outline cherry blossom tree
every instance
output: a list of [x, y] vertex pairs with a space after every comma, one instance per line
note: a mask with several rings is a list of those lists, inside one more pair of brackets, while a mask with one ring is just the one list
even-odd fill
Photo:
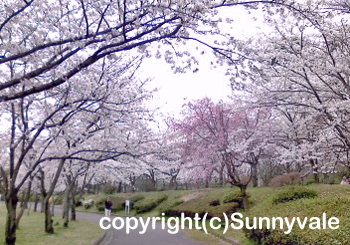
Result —
[[[0, 48], [1, 81], [0, 92], [0, 101], [7, 101], [44, 91], [59, 86], [105, 57], [113, 59], [119, 53], [123, 52], [131, 56], [138, 52], [148, 56], [162, 57], [178, 72], [183, 72], [185, 68], [190, 68], [198, 62], [194, 55], [184, 49], [178, 49], [182, 44], [191, 41], [211, 50], [221, 59], [220, 64], [227, 60], [231, 65], [240, 60], [241, 54], [237, 50], [224, 48], [228, 44], [236, 46], [235, 38], [219, 29], [221, 22], [232, 23], [233, 17], [223, 21], [218, 15], [221, 9], [236, 6], [245, 6], [250, 9], [258, 9], [258, 4], [264, 4], [267, 11], [272, 12], [285, 8], [296, 12], [308, 11], [309, 6], [304, 6], [294, 1], [265, 0], [257, 1], [196, 1], [192, 2], [182, 1], [141, 1], [127, 0], [123, 1], [77, 0], [64, 0], [53, 2], [48, 0], [10, 1], [1, 1], [0, 8]], [[214, 36], [214, 42], [206, 38], [206, 33]], [[10, 65], [15, 68], [11, 71], [6, 67]], [[182, 61], [175, 63], [175, 57]], [[225, 39], [222, 45], [218, 44]], [[23, 90], [22, 84], [26, 85]]]
[[197, 170], [196, 176], [200, 177], [209, 178], [213, 171], [220, 169], [219, 175], [227, 175], [227, 181], [231, 184], [239, 187], [241, 190], [245, 208], [248, 208], [246, 189], [252, 177], [256, 178], [259, 159], [267, 146], [270, 129], [267, 125], [272, 123], [269, 111], [263, 109], [237, 106], [239, 103], [237, 100], [236, 107], [222, 102], [216, 103], [205, 97], [204, 99], [188, 103], [182, 112], [183, 119], [173, 120], [172, 125], [174, 129], [180, 132], [183, 136], [181, 148], [182, 150], [182, 161], [189, 167]]
[[322, 167], [334, 167], [335, 162], [331, 161], [332, 166], [325, 156], [336, 155], [337, 162], [347, 162], [346, 158], [349, 147], [348, 114], [349, 88], [348, 69], [349, 45], [346, 37], [349, 27], [348, 14], [345, 3], [341, 1], [329, 1], [319, 2], [315, 1], [314, 7], [305, 18], [287, 17], [286, 13], [280, 13], [277, 18], [265, 17], [275, 27], [270, 35], [260, 37], [242, 49], [249, 59], [241, 69], [240, 76], [234, 79], [234, 83], [257, 98], [255, 102], [263, 106], [272, 108], [283, 117], [282, 121], [286, 122], [284, 131], [287, 141], [280, 145], [284, 149], [282, 160], [301, 166], [310, 166], [309, 170], [313, 172], [315, 181], [318, 182], [318, 173]]
[[[1, 190], [5, 195], [6, 205], [8, 212], [6, 231], [6, 242], [14, 245], [16, 237], [16, 207], [18, 199], [17, 195], [22, 187], [40, 165], [51, 162], [57, 163], [52, 180], [48, 189], [44, 191], [45, 229], [47, 233], [53, 233], [49, 202], [66, 162], [70, 161], [99, 162], [109, 159], [114, 159], [122, 155], [134, 155], [139, 154], [137, 145], [141, 145], [135, 129], [142, 131], [141, 127], [148, 119], [149, 111], [143, 106], [144, 100], [150, 98], [151, 94], [145, 87], [145, 82], [134, 80], [133, 75], [139, 64], [139, 59], [123, 64], [119, 58], [119, 66], [115, 65], [114, 61], [103, 60], [100, 64], [100, 69], [92, 69], [83, 71], [85, 84], [81, 84], [79, 79], [72, 79], [62, 87], [47, 91], [44, 96], [37, 94], [23, 98], [19, 100], [1, 104], [5, 111], [3, 118], [8, 120], [9, 128], [3, 133], [4, 141], [10, 141], [7, 150], [8, 158], [1, 164]], [[122, 145], [127, 141], [132, 139], [133, 143]]]

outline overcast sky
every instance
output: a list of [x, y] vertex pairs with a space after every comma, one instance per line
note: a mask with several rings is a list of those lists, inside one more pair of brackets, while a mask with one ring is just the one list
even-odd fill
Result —
[[[206, 54], [198, 58], [200, 63], [196, 72], [190, 71], [185, 74], [174, 74], [168, 64], [162, 59], [149, 58], [145, 60], [141, 68], [141, 76], [153, 78], [150, 86], [160, 88], [153, 100], [152, 105], [161, 108], [161, 112], [166, 115], [177, 115], [181, 109], [181, 106], [186, 102], [196, 99], [200, 99], [206, 96], [212, 98], [215, 102], [221, 99], [226, 100], [231, 93], [229, 77], [225, 76], [225, 67], [219, 67], [211, 70], [209, 63], [213, 60], [213, 54]], [[260, 31], [257, 23], [252, 20], [253, 16], [248, 14], [242, 7], [233, 7], [222, 13], [223, 20], [226, 16], [230, 16], [236, 19], [234, 23], [227, 27], [227, 32], [229, 31], [233, 33], [235, 37], [241, 39], [253, 36]], [[257, 18], [258, 11], [253, 12]], [[190, 48], [192, 45], [185, 45]]]

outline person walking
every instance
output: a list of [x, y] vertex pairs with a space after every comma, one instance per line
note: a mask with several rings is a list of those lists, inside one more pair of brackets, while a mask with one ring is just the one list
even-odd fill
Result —
[[111, 216], [112, 203], [110, 197], [107, 197], [106, 201], [105, 202], [105, 216], [109, 217], [110, 216]]

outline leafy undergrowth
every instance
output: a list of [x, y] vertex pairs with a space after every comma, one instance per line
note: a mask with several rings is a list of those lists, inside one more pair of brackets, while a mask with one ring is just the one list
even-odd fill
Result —
[[[319, 245], [334, 244], [347, 244], [350, 239], [350, 211], [349, 207], [350, 203], [350, 187], [337, 185], [312, 185], [308, 189], [302, 188], [296, 188], [300, 191], [298, 195], [295, 188], [283, 188], [261, 200], [260, 204], [254, 206], [246, 215], [252, 223], [252, 217], [286, 217], [290, 220], [294, 217], [299, 217], [303, 221], [306, 216], [309, 220], [311, 217], [318, 217], [322, 220], [322, 214], [326, 213], [328, 219], [331, 217], [337, 217], [340, 222], [339, 229], [333, 230], [329, 228], [325, 229], [310, 229], [308, 221], [304, 230], [300, 229], [298, 223], [294, 224], [291, 234], [285, 234], [286, 226], [282, 229], [269, 230], [265, 228], [252, 230], [245, 229], [246, 235], [254, 240], [259, 244], [315, 244]], [[288, 198], [288, 190], [290, 190], [289, 197], [299, 197], [297, 198]], [[275, 201], [284, 199], [282, 202]]]
[[304, 186], [291, 186], [283, 189], [279, 191], [274, 195], [272, 203], [275, 204], [284, 203], [300, 199], [309, 198], [316, 198], [318, 195], [316, 191], [308, 188]]
[[157, 207], [158, 205], [167, 199], [167, 195], [163, 194], [162, 195], [147, 197], [139, 201], [135, 202], [134, 207], [135, 211], [137, 214], [149, 212], [150, 211]]
[[186, 194], [186, 195], [179, 197], [176, 202], [172, 206], [167, 208], [163, 207], [162, 212], [169, 216], [180, 216], [182, 212], [188, 217], [195, 217], [195, 214], [198, 213], [199, 217], [203, 217], [205, 213], [208, 213], [208, 218], [214, 217], [218, 217], [223, 218], [223, 213], [230, 215], [238, 210], [239, 205], [238, 200], [239, 198], [232, 200], [228, 200], [227, 195], [231, 194], [232, 190], [230, 189], [216, 189], [216, 191], [212, 191], [212, 189], [206, 189], [208, 190], [203, 190]]

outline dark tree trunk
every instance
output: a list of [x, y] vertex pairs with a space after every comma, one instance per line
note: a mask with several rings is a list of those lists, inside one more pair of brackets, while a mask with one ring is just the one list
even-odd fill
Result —
[[63, 216], [64, 221], [63, 225], [64, 227], [68, 227], [69, 223], [69, 217], [70, 201], [70, 188], [71, 187], [67, 186], [64, 197], [64, 206], [62, 214]]
[[55, 200], [56, 199], [52, 198], [51, 209], [51, 216], [53, 217], [54, 216], [55, 204]]
[[66, 212], [64, 211], [66, 210], [68, 205], [68, 201], [69, 197], [68, 198], [69, 192], [69, 187], [67, 186], [65, 191], [64, 193], [63, 200], [62, 215], [62, 219], [65, 219]]
[[7, 215], [5, 233], [5, 242], [7, 245], [11, 245], [16, 243], [16, 209], [18, 201], [18, 197], [16, 191], [12, 191], [5, 196], [5, 199], [7, 211]]
[[49, 196], [46, 196], [44, 200], [44, 204], [45, 222], [45, 232], [47, 233], [52, 234], [54, 233], [53, 222], [51, 213], [50, 209]]
[[257, 163], [253, 163], [251, 167], [252, 167], [252, 181], [253, 187], [258, 187], [258, 167], [257, 169], [258, 164]]
[[248, 209], [249, 211], [249, 202], [247, 192], [246, 194], [247, 185], [240, 185], [239, 188], [240, 188], [243, 204], [243, 209], [247, 211]]
[[34, 205], [33, 212], [37, 212], [37, 205], [38, 207], [39, 198], [37, 194], [35, 194]]
[[45, 200], [44, 202], [45, 197], [42, 197], [41, 204], [41, 211], [39, 212], [44, 213]]
[[75, 221], [76, 219], [76, 185], [75, 183], [71, 191], [71, 220]]
[[33, 177], [31, 177], [28, 183], [27, 191], [26, 192], [21, 203], [21, 207], [22, 206], [16, 219], [16, 227], [19, 228], [19, 224], [22, 217], [25, 211], [28, 207], [28, 202], [31, 194], [31, 190]]

